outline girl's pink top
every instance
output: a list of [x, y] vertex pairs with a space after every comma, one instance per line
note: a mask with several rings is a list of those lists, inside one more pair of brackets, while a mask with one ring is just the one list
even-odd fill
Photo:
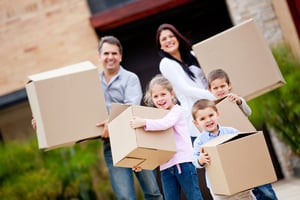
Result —
[[189, 131], [188, 130], [187, 122], [182, 109], [179, 105], [174, 105], [173, 107], [168, 114], [164, 117], [160, 119], [146, 119], [146, 123], [145, 130], [148, 131], [166, 130], [167, 129], [173, 127], [174, 135], [175, 135], [176, 151], [175, 155], [167, 162], [165, 163], [160, 165], [160, 170], [163, 170], [178, 164], [186, 162], [192, 162], [192, 158], [193, 150], [192, 144]]

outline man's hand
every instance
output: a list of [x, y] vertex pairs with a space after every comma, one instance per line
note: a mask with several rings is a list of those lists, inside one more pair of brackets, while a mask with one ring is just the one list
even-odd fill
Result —
[[36, 122], [35, 118], [32, 118], [31, 123], [32, 126], [35, 131], [36, 129]]
[[105, 120], [96, 124], [97, 127], [104, 127], [102, 133], [99, 135], [103, 138], [109, 138], [108, 125], [108, 120]]

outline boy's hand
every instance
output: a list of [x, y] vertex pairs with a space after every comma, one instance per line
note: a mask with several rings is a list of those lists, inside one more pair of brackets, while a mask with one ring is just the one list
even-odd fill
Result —
[[227, 96], [228, 99], [232, 102], [236, 103], [237, 105], [241, 105], [242, 103], [241, 99], [240, 98], [237, 94], [229, 93]]
[[109, 138], [108, 125], [108, 120], [105, 120], [96, 124], [97, 127], [102, 127], [103, 125], [104, 128], [101, 134], [100, 133], [100, 137], [105, 138]]
[[201, 152], [199, 157], [198, 160], [199, 164], [202, 166], [208, 164], [206, 165], [210, 165], [210, 157], [208, 153], [204, 151], [204, 148], [201, 148], [200, 151]]
[[137, 117], [133, 117], [129, 122], [130, 127], [134, 129], [135, 128], [144, 127], [146, 125], [146, 121], [144, 119]]

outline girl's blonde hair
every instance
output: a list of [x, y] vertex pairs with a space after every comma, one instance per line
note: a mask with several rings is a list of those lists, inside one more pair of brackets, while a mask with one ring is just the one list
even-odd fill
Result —
[[[145, 93], [143, 101], [144, 101], [145, 105], [153, 107], [155, 107], [154, 103], [152, 99], [152, 89], [155, 85], [159, 85], [165, 88], [172, 93], [173, 92], [173, 88], [170, 82], [164, 77], [160, 74], [158, 74], [152, 78], [147, 87], [147, 89]], [[174, 99], [172, 100], [175, 105], [177, 102], [176, 98], [174, 96]]]

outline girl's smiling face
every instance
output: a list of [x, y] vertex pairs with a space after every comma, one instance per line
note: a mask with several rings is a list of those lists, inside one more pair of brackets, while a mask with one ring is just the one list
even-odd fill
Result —
[[157, 108], [165, 109], [169, 110], [174, 106], [173, 99], [174, 97], [175, 99], [174, 92], [170, 91], [166, 88], [158, 84], [156, 84], [152, 87], [151, 92], [151, 97], [154, 104]]

